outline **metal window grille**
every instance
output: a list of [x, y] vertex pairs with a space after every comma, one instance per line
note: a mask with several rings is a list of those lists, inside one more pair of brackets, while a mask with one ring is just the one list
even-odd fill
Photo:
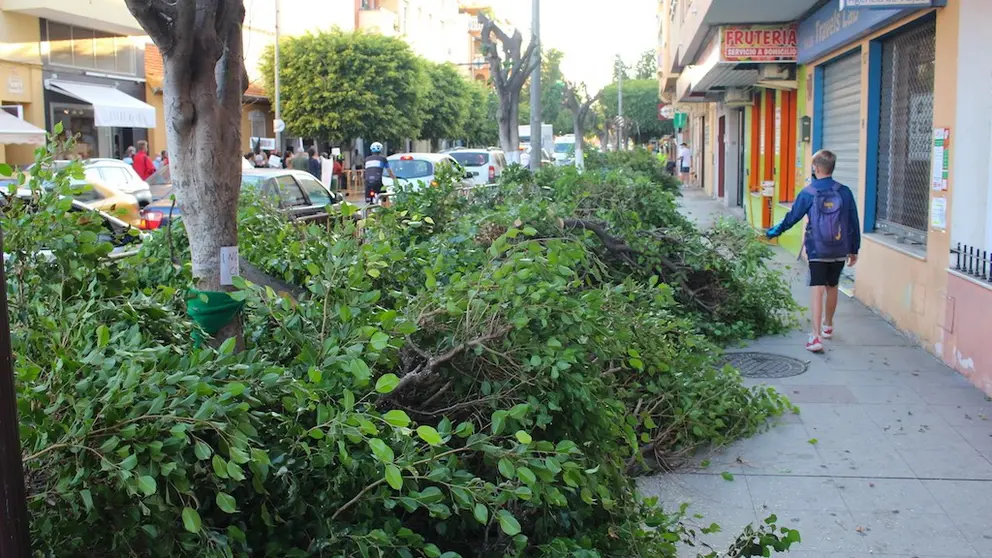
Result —
[[955, 256], [955, 270], [988, 282], [992, 282], [992, 253], [974, 246], [965, 245], [961, 243], [957, 243], [957, 247], [951, 250], [951, 254]]
[[933, 19], [883, 41], [882, 48], [880, 123], [878, 149], [876, 228], [881, 232], [893, 235], [912, 243], [925, 244], [928, 226], [930, 171], [933, 111], [936, 23]]

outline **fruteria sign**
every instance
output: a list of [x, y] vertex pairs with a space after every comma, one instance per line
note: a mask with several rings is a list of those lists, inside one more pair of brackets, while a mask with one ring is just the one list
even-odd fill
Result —
[[767, 26], [755, 25], [745, 26], [736, 25], [720, 27], [721, 49], [721, 60], [727, 62], [795, 62], [798, 53], [797, 27], [793, 25], [777, 26]]

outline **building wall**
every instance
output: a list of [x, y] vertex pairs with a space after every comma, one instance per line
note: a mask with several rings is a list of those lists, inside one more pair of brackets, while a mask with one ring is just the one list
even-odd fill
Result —
[[[855, 296], [893, 322], [895, 326], [917, 338], [924, 347], [935, 354], [940, 353], [943, 331], [940, 325], [944, 320], [947, 292], [947, 268], [949, 256], [949, 234], [930, 228], [925, 251], [914, 253], [895, 244], [881, 234], [865, 233], [860, 259], [855, 271]], [[955, 119], [955, 93], [957, 74], [959, 0], [949, 0], [947, 7], [936, 10], [936, 65], [933, 127], [953, 127]], [[806, 77], [810, 79], [812, 69], [856, 47], [861, 47], [861, 53], [868, 53], [869, 42], [933, 11], [925, 9], [828, 54], [811, 64]], [[869, 95], [862, 95], [862, 116], [858, 199], [860, 215], [864, 223], [867, 189], [865, 185], [868, 170], [865, 165], [868, 142], [866, 123], [868, 115]], [[869, 83], [868, 55], [862, 54], [862, 83]], [[954, 142], [951, 146], [951, 175], [949, 182], [954, 183]], [[806, 161], [811, 157], [811, 146], [807, 144], [805, 150]], [[948, 195], [952, 194], [955, 188], [951, 184]]]
[[[19, 104], [23, 106], [24, 120], [40, 128], [45, 128], [45, 118], [40, 49], [40, 27], [38, 17], [0, 11], [0, 104]], [[25, 165], [33, 162], [35, 145], [0, 145], [0, 162], [16, 165]]]

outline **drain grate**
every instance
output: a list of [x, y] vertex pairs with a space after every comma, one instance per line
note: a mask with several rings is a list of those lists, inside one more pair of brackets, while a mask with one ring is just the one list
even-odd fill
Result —
[[731, 352], [724, 355], [723, 363], [731, 365], [738, 370], [742, 376], [753, 378], [782, 378], [800, 375], [807, 370], [808, 362], [781, 355], [759, 352]]

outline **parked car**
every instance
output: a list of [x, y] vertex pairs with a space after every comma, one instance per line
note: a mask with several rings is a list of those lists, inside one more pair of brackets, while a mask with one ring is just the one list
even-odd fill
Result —
[[[119, 160], [102, 158], [86, 159], [81, 162], [86, 180], [96, 183], [100, 183], [135, 197], [142, 208], [153, 201], [151, 192], [148, 183], [141, 179], [132, 166]], [[55, 171], [61, 170], [70, 164], [70, 160], [56, 160], [54, 163]], [[35, 165], [33, 165], [26, 170], [30, 174]]]
[[566, 135], [555, 139], [553, 156], [556, 165], [562, 166], [574, 164], [575, 158], [575, 149], [576, 141], [574, 135]]
[[136, 197], [87, 174], [86, 180], [70, 179], [70, 183], [73, 188], [79, 190], [79, 193], [73, 196], [74, 200], [90, 208], [113, 216], [136, 227], [142, 228], [142, 212], [140, 208], [140, 203]]
[[472, 173], [474, 184], [479, 185], [493, 184], [507, 166], [503, 152], [499, 150], [473, 149], [460, 149], [460, 150], [449, 153], [466, 171]]
[[[150, 188], [153, 202], [168, 196], [171, 192], [172, 184], [170, 165], [164, 165], [149, 177], [146, 181]], [[241, 172], [257, 170], [249, 161], [242, 157], [241, 159]]]
[[[525, 167], [529, 167], [532, 148], [530, 144], [526, 144], [525, 146], [522, 146], [522, 152], [520, 156], [521, 165]], [[542, 147], [541, 154], [542, 152], [542, 165], [546, 166], [554, 164], [554, 157], [548, 149]]]
[[[388, 156], [389, 166], [395, 174], [398, 182], [412, 186], [415, 190], [428, 186], [437, 186], [436, 173], [441, 165], [450, 165], [462, 174], [461, 184], [466, 187], [473, 186], [475, 177], [463, 168], [453, 156], [453, 154], [427, 153], [405, 153]], [[386, 192], [395, 192], [395, 186], [387, 171], [383, 178], [383, 185]]]
[[[320, 219], [327, 216], [326, 206], [339, 204], [342, 200], [341, 195], [333, 193], [309, 173], [290, 169], [259, 169], [242, 171], [242, 191], [249, 190], [259, 191], [262, 195], [271, 195], [277, 199], [280, 208], [290, 219]], [[147, 227], [152, 229], [168, 225], [171, 219], [181, 218], [181, 212], [178, 206], [173, 207], [170, 188], [163, 196], [145, 209], [145, 219], [156, 225]]]

